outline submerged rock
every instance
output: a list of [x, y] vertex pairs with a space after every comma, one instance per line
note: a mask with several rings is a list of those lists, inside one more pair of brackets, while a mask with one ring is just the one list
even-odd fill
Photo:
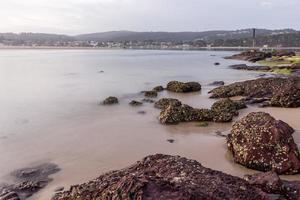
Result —
[[14, 180], [14, 184], [8, 184], [0, 186], [0, 199], [3, 200], [13, 200], [26, 199], [46, 186], [52, 180], [49, 176], [59, 171], [60, 170], [57, 165], [51, 163], [47, 163], [35, 167], [25, 168], [17, 170], [11, 173], [10, 177]]
[[139, 106], [143, 105], [143, 103], [135, 100], [132, 100], [129, 104], [132, 106]]
[[256, 187], [249, 184], [246, 180], [204, 167], [196, 161], [177, 156], [172, 156], [157, 154], [158, 155], [149, 156], [138, 162], [130, 167], [117, 171], [113, 171], [102, 175], [96, 179], [84, 184], [72, 186], [69, 191], [56, 194], [52, 200], [65, 200], [86, 199], [103, 200], [101, 199], [130, 200], [194, 200], [209, 199], [216, 200], [227, 199], [244, 200], [271, 199], [269, 194]]
[[211, 86], [221, 86], [225, 85], [224, 81], [215, 81], [209, 84]]
[[266, 98], [272, 100], [270, 105], [274, 106], [289, 107], [300, 107], [300, 101], [299, 99], [300, 95], [300, 79], [296, 78], [260, 78], [258, 79], [245, 81], [241, 82], [237, 82], [226, 86], [222, 86], [214, 89], [210, 91], [211, 95], [211, 98], [226, 98], [236, 96], [245, 96], [248, 100], [253, 99], [261, 98]]
[[197, 82], [185, 82], [187, 83], [176, 81], [172, 81], [167, 84], [167, 90], [178, 93], [185, 93], [192, 92], [196, 92], [201, 90], [201, 85]]
[[141, 101], [148, 103], [155, 103], [155, 101], [153, 99], [145, 98]]
[[235, 162], [239, 163], [249, 168], [264, 171], [274, 171], [279, 174], [295, 174], [300, 172], [300, 155], [297, 146], [294, 141], [292, 135], [294, 131], [288, 124], [279, 120], [276, 120], [268, 114], [263, 112], [258, 112], [256, 113], [251, 113], [234, 124], [230, 133], [227, 138], [228, 149], [232, 152]]
[[155, 101], [154, 107], [160, 109], [165, 109], [167, 106], [172, 105], [177, 106], [181, 106], [182, 103], [179, 100], [171, 98], [163, 98], [161, 99], [156, 102]]
[[217, 66], [221, 64], [219, 62], [215, 62], [215, 63], [213, 64]]
[[160, 92], [164, 90], [164, 87], [162, 86], [157, 86], [152, 89], [153, 91]]
[[107, 98], [101, 103], [104, 105], [109, 105], [118, 104], [119, 102], [117, 97], [115, 97], [111, 96]]
[[157, 91], [143, 91], [145, 97], [152, 98], [156, 98], [158, 95]]

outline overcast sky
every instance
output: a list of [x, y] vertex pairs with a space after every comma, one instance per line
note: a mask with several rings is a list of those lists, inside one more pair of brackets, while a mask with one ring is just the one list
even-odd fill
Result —
[[81, 33], [98, 32], [114, 30], [153, 31], [182, 31], [229, 30], [253, 27], [274, 29], [287, 28], [292, 28], [300, 30], [300, 0], [0, 0], [0, 32], [40, 32], [59, 33], [75, 35]]

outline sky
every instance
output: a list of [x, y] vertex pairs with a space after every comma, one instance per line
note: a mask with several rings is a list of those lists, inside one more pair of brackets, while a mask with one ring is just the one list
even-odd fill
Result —
[[195, 31], [218, 30], [233, 30], [247, 28], [261, 28], [274, 29], [291, 28], [300, 30], [300, 0], [0, 0], [0, 32], [32, 32], [55, 33], [74, 35], [83, 33], [100, 32], [116, 30], [147, 31]]

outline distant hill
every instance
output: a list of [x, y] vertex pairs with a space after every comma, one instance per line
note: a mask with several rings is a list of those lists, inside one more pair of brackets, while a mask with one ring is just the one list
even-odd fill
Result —
[[[252, 46], [252, 29], [241, 29], [243, 30], [225, 31], [221, 30], [215, 31], [193, 32], [144, 32], [122, 31], [116, 31], [97, 33], [83, 34], [74, 36], [54, 34], [40, 33], [0, 33], [0, 42], [2, 45], [15, 46], [21, 45], [28, 46], [83, 46], [87, 47], [97, 45], [100, 47], [109, 47], [108, 42], [118, 42], [122, 43], [119, 47], [128, 45], [129, 40], [136, 43], [133, 45], [160, 45], [159, 42], [170, 42], [174, 45], [183, 44], [183, 43], [191, 45], [195, 47], [204, 47], [208, 45], [219, 46]], [[263, 29], [256, 29], [257, 41], [257, 46], [269, 45], [270, 46], [300, 47], [300, 32], [292, 29], [273, 30]]]
[[[91, 40], [101, 42], [116, 41], [114, 42], [131, 41], [146, 41], [148, 40], [170, 42], [181, 42], [198, 40], [202, 40], [208, 42], [212, 42], [219, 39], [225, 40], [230, 39], [239, 39], [243, 38], [252, 37], [252, 29], [242, 29], [244, 30], [226, 31], [215, 31], [193, 32], [143, 32], [121, 31], [116, 31], [96, 33], [87, 34], [79, 35], [75, 36], [76, 39], [81, 40]], [[274, 30], [261, 29], [257, 29], [256, 32], [257, 36], [262, 36], [283, 34], [292, 33], [296, 33], [297, 31], [292, 29]]]

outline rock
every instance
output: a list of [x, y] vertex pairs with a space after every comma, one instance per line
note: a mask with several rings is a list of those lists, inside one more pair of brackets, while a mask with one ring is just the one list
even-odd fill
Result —
[[79, 185], [72, 186], [69, 191], [62, 192], [55, 195], [52, 200], [96, 199], [135, 200], [199, 200], [206, 199], [219, 200], [224, 199], [247, 200], [259, 200], [257, 199], [271, 200], [270, 195], [258, 188], [249, 184], [246, 180], [204, 167], [195, 160], [191, 160], [177, 156], [172, 156], [157, 154], [158, 155], [149, 156], [129, 167], [122, 170], [114, 171], [104, 174], [90, 182]]
[[201, 108], [203, 109], [194, 109], [192, 113], [193, 117], [192, 116], [193, 121], [212, 121], [213, 119], [213, 117], [214, 113], [209, 109], [205, 109]]
[[146, 114], [146, 111], [138, 111], [138, 114]]
[[211, 86], [221, 86], [225, 85], [224, 81], [215, 81], [209, 84]]
[[294, 142], [292, 135], [294, 131], [288, 124], [279, 120], [276, 120], [268, 114], [263, 112], [259, 112], [255, 113], [251, 113], [234, 124], [230, 133], [227, 138], [227, 143], [229, 151], [232, 152], [235, 162], [243, 165], [249, 168], [264, 171], [274, 171], [279, 174], [295, 174], [300, 172], [300, 155], [297, 146]]
[[233, 65], [229, 66], [230, 68], [238, 70], [242, 70], [257, 71], [267, 71], [271, 70], [271, 67], [267, 66], [249, 66], [245, 64], [239, 64], [237, 65]]
[[164, 90], [164, 87], [162, 86], [157, 86], [152, 89], [153, 91], [160, 92]]
[[186, 122], [193, 121], [193, 119], [194, 109], [191, 107], [187, 105], [183, 105], [179, 106], [170, 105], [163, 110], [162, 110], [159, 116], [159, 119], [162, 124], [177, 124], [181, 122]]
[[46, 186], [52, 180], [49, 176], [59, 171], [60, 170], [57, 165], [50, 163], [46, 163], [41, 165], [34, 167], [20, 169], [15, 171], [10, 174], [11, 178], [15, 181], [13, 184], [6, 184], [2, 186], [0, 186], [0, 200], [5, 200], [3, 199], [12, 200], [26, 199]]
[[215, 134], [218, 136], [226, 138], [227, 136], [228, 135], [224, 134], [220, 131], [216, 131]]
[[292, 182], [281, 180], [280, 177], [274, 172], [268, 172], [264, 173], [260, 173], [252, 175], [247, 175], [245, 176], [245, 180], [247, 181], [253, 186], [257, 187], [261, 189], [265, 192], [270, 193], [279, 194], [285, 198], [282, 199], [287, 199], [298, 200], [300, 196], [300, 181], [290, 181]]
[[232, 59], [243, 60], [253, 62], [255, 62], [267, 59], [272, 57], [272, 53], [259, 51], [255, 50], [251, 50], [251, 51], [242, 52], [242, 53], [227, 57], [224, 58], [228, 59]]
[[100, 70], [99, 73], [104, 73], [104, 71], [102, 70]]
[[288, 57], [292, 57], [297, 55], [296, 54], [294, 51], [290, 51], [280, 50], [281, 51], [276, 51], [272, 52], [272, 56], [280, 57], [284, 57], [284, 56]]
[[167, 142], [172, 143], [176, 142], [175, 141], [174, 139], [167, 139]]
[[221, 64], [219, 62], [215, 62], [217, 63], [215, 63], [213, 64], [217, 66]]
[[161, 99], [156, 102], [155, 101], [154, 107], [160, 109], [165, 109], [167, 106], [172, 105], [177, 106], [181, 106], [182, 103], [179, 100], [171, 98], [163, 98]]
[[148, 103], [155, 103], [155, 101], [151, 99], [145, 98], [141, 101]]
[[201, 85], [197, 82], [187, 82], [187, 83], [176, 81], [172, 81], [167, 84], [167, 90], [170, 91], [178, 93], [185, 93], [192, 92], [196, 92], [201, 90]]
[[107, 98], [101, 103], [104, 105], [109, 105], [118, 104], [119, 102], [117, 97], [115, 97], [111, 96]]
[[139, 106], [143, 105], [143, 103], [135, 100], [132, 100], [129, 104], [132, 106]]
[[247, 97], [248, 101], [250, 99], [260, 98], [271, 99], [271, 106], [292, 107], [300, 107], [299, 100], [300, 79], [296, 78], [260, 78], [258, 79], [245, 81], [241, 82], [237, 82], [226, 86], [222, 86], [214, 89], [210, 91], [211, 95], [210, 99], [211, 98], [226, 98], [236, 96], [242, 96]]
[[300, 107], [300, 88], [295, 84], [293, 80], [290, 79], [290, 80], [275, 92], [271, 99], [270, 104], [271, 106], [284, 107]]
[[157, 91], [145, 91], [143, 92], [145, 97], [152, 98], [156, 98], [158, 95]]
[[245, 103], [241, 102], [235, 102], [229, 99], [223, 99], [214, 103], [211, 108], [212, 111], [214, 116], [213, 117], [213, 121], [218, 122], [228, 122], [232, 121], [233, 117], [239, 115], [238, 110], [246, 107]]

